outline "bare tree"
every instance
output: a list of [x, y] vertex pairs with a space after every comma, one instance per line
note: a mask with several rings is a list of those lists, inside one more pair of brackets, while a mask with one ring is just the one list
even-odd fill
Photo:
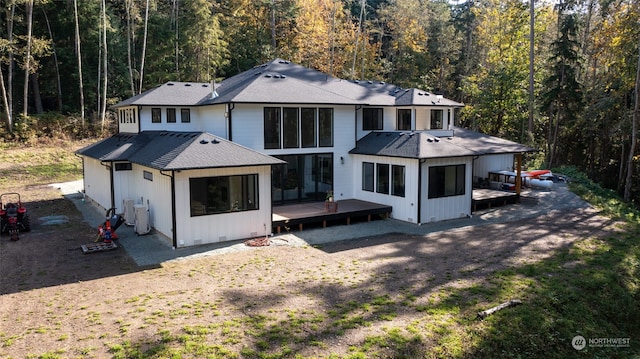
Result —
[[131, 96], [136, 95], [134, 79], [133, 75], [132, 52], [132, 40], [134, 40], [133, 21], [131, 15], [133, 4], [133, 0], [125, 0], [127, 27], [127, 59], [128, 63], [129, 79], [131, 91]]
[[78, 65], [79, 85], [80, 97], [81, 119], [83, 129], [85, 125], [85, 119], [84, 96], [83, 84], [82, 65], [81, 46], [79, 28], [78, 13], [77, 0], [74, 0], [74, 6], [75, 28], [75, 40], [76, 50]]
[[29, 85], [30, 63], [31, 54], [32, 36], [32, 16], [34, 1], [32, 0], [27, 0], [26, 5], [27, 34], [27, 41], [25, 57], [24, 65], [25, 71], [24, 87], [23, 96], [23, 117], [27, 118], [28, 112], [28, 99]]
[[140, 70], [139, 89], [139, 93], [141, 93], [143, 88], [144, 69], [146, 52], [147, 42], [148, 21], [149, 13], [149, 0], [146, 1], [145, 16], [144, 30], [143, 43], [142, 54]]
[[43, 9], [43, 13], [47, 26], [51, 42], [53, 56], [54, 58], [54, 65], [57, 83], [57, 100], [58, 110], [61, 111], [63, 106], [62, 101], [62, 96], [61, 81], [58, 61], [57, 54], [55, 47], [55, 42], [53, 38], [53, 33], [51, 29], [50, 22], [45, 10]]
[[102, 130], [104, 130], [104, 126], [106, 118], [106, 107], [107, 85], [108, 76], [107, 62], [107, 58], [108, 54], [107, 49], [107, 30], [106, 7], [106, 0], [102, 0], [102, 30], [103, 34], [102, 39], [102, 46], [104, 50], [103, 57], [103, 88], [101, 115]]
[[6, 94], [7, 100], [7, 118], [9, 130], [11, 133], [13, 130], [13, 71], [14, 67], [13, 36], [13, 29], [15, 10], [15, 0], [10, 0], [10, 4], [7, 13], [7, 37], [9, 46], [8, 57], [8, 73]]

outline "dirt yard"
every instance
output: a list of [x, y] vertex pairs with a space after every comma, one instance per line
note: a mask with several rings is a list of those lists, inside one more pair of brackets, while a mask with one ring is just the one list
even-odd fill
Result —
[[[347, 356], [353, 346], [362, 346], [366, 339], [394, 327], [408, 328], [422, 320], [425, 308], [457, 293], [457, 289], [490, 286], [485, 277], [495, 271], [543, 260], [587, 237], [603, 235], [613, 230], [610, 222], [587, 209], [565, 213], [551, 213], [538, 219], [458, 229], [423, 236], [393, 235], [357, 239], [315, 247], [265, 247], [254, 250], [173, 261], [157, 267], [138, 268], [123, 249], [103, 253], [83, 254], [79, 246], [94, 240], [97, 230], [86, 225], [77, 209], [49, 186], [24, 187], [24, 198], [31, 213], [33, 230], [12, 243], [6, 236], [0, 237], [0, 358], [49, 357], [111, 357], [127, 348], [135, 348], [151, 357], [154, 351], [172, 349], [189, 357], [198, 357], [200, 352], [186, 347], [197, 338], [217, 348], [217, 356], [224, 357], [224, 353], [246, 357], [261, 351], [314, 357]], [[468, 305], [456, 314], [471, 319], [476, 311], [500, 304], [477, 292], [472, 296], [466, 291]], [[67, 224], [45, 226], [37, 219], [51, 215], [65, 215], [69, 220]], [[437, 336], [438, 328], [424, 325], [421, 330], [427, 338]], [[219, 357], [205, 351], [203, 356]]]

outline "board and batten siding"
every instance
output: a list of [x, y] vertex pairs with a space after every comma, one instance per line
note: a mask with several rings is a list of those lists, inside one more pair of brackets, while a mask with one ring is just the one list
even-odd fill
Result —
[[139, 130], [139, 121], [138, 106], [129, 106], [127, 107], [119, 108], [117, 112], [118, 114], [118, 131], [121, 133], [137, 133]]
[[[116, 193], [116, 205], [122, 205], [122, 200], [129, 198], [134, 200], [135, 204], [148, 206], [150, 225], [157, 231], [170, 238], [172, 237], [171, 189], [171, 180], [169, 176], [163, 174], [158, 170], [136, 164], [132, 164], [132, 171], [121, 171], [129, 173], [130, 179], [129, 188], [129, 193]], [[152, 180], [145, 179], [145, 172], [150, 173], [152, 177]]]
[[[472, 190], [472, 157], [461, 157], [455, 158], [430, 159], [421, 164], [421, 182], [422, 190], [421, 197], [422, 197], [420, 213], [420, 223], [427, 223], [465, 217], [471, 215]], [[463, 163], [466, 167], [465, 174], [465, 191], [464, 195], [453, 196], [430, 199], [428, 198], [429, 180], [429, 167], [437, 166], [459, 165]]]
[[474, 160], [473, 177], [488, 178], [488, 172], [509, 171], [514, 171], [514, 154], [496, 154], [494, 155], [485, 155], [481, 156]]
[[114, 197], [115, 204], [116, 209], [116, 213], [124, 213], [123, 199], [130, 198], [131, 188], [134, 183], [131, 175], [132, 171], [128, 170], [117, 171], [115, 168], [115, 162], [113, 165]]
[[84, 179], [84, 185], [85, 195], [96, 204], [105, 210], [111, 207], [111, 178], [109, 168], [101, 163], [99, 160], [84, 156], [83, 157]]
[[[354, 172], [352, 183], [353, 191], [357, 199], [380, 204], [388, 205], [393, 207], [391, 217], [403, 221], [414, 223], [418, 223], [418, 166], [419, 162], [417, 159], [401, 158], [364, 155], [352, 155]], [[362, 189], [363, 171], [363, 162], [405, 166], [405, 196], [401, 197], [388, 194], [376, 193], [374, 184], [374, 192], [366, 191]], [[391, 184], [391, 167], [389, 183]], [[375, 177], [375, 165], [374, 167], [374, 179]]]
[[[194, 170], [175, 172], [176, 208], [177, 236], [177, 246], [181, 247], [249, 238], [260, 236], [261, 237], [271, 233], [272, 223], [271, 196], [271, 185], [270, 166], [253, 166], [247, 167]], [[191, 217], [189, 178], [194, 178], [239, 175], [258, 174], [258, 210], [244, 211], [198, 216]]]
[[[355, 146], [354, 106], [326, 106], [314, 104], [278, 105], [236, 104], [232, 114], [232, 132], [233, 142], [272, 156], [285, 155], [301, 155], [321, 153], [333, 153], [333, 189], [336, 200], [353, 198], [351, 180], [353, 173], [348, 152]], [[294, 148], [280, 149], [264, 149], [264, 107], [333, 108], [334, 115], [333, 124], [333, 147]]]
[[[217, 105], [215, 106], [200, 107], [176, 106], [141, 106], [139, 111], [140, 115], [140, 131], [181, 131], [185, 132], [192, 131], [198, 131], [207, 132], [227, 139], [227, 121], [225, 117], [225, 105]], [[161, 123], [152, 123], [152, 108], [160, 108], [161, 116]], [[167, 123], [167, 108], [173, 108], [176, 112], [176, 123]], [[190, 122], [186, 123], [182, 122], [181, 117], [181, 109], [189, 109], [190, 116]]]

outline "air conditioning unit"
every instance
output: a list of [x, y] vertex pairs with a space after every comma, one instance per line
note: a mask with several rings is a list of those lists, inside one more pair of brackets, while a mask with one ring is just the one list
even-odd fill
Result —
[[149, 210], [147, 206], [143, 205], [134, 205], [134, 213], [135, 220], [134, 229], [135, 233], [139, 235], [143, 235], [149, 233], [151, 229], [150, 222]]
[[134, 207], [135, 201], [132, 199], [124, 199], [123, 201], [124, 215], [125, 225], [129, 226], [133, 226], [135, 222], [135, 216]]

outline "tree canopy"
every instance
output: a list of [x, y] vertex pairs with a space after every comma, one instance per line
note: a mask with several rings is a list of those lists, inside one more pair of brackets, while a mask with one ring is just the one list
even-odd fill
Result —
[[[313, 0], [5, 0], [0, 11], [0, 103], [4, 134], [12, 133], [14, 125], [26, 117], [45, 112], [76, 114], [87, 112], [90, 121], [104, 120], [104, 107], [167, 81], [218, 81], [279, 56], [339, 77], [382, 81], [433, 91], [466, 104], [459, 117], [461, 125], [535, 146], [543, 151], [535, 165], [573, 165], [587, 171], [595, 180], [622, 192], [627, 174], [637, 173], [639, 157], [635, 150], [636, 89], [640, 36], [640, 2], [629, 0], [567, 0], [534, 2], [533, 34], [530, 30], [529, 2], [521, 0]], [[534, 94], [529, 94], [529, 46], [534, 39]], [[640, 198], [637, 176], [633, 175], [631, 198]], [[529, 111], [533, 109], [531, 129]]]

